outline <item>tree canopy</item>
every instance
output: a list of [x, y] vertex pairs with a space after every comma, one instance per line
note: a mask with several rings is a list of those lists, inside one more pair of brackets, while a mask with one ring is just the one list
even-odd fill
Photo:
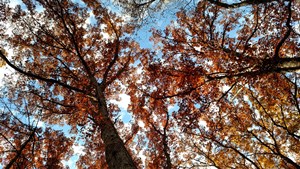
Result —
[[[109, 168], [113, 169], [150, 168], [254, 168], [258, 169], [277, 168], [300, 168], [300, 79], [300, 2], [289, 0], [262, 0], [226, 1], [202, 0], [195, 2], [193, 8], [178, 8], [176, 20], [172, 20], [168, 26], [150, 28], [152, 46], [142, 48], [139, 40], [135, 39], [137, 32], [142, 37], [147, 33], [138, 30], [148, 25], [134, 23], [151, 16], [148, 11], [159, 13], [168, 5], [177, 5], [168, 1], [112, 1], [111, 6], [106, 6], [101, 1], [39, 0], [26, 0], [13, 8], [8, 1], [0, 1], [0, 45], [1, 70], [8, 68], [14, 72], [4, 75], [0, 96], [0, 164], [5, 168], [69, 168], [65, 164], [74, 154], [73, 146], [77, 144], [83, 145], [85, 154], [81, 154], [76, 163], [77, 168]], [[126, 95], [130, 100], [127, 110], [112, 100], [120, 100], [121, 95]], [[53, 125], [70, 126], [70, 131], [59, 130]], [[119, 11], [114, 9], [117, 3], [123, 10]], [[123, 118], [125, 113], [130, 119]], [[186, 5], [192, 2], [183, 1]]]

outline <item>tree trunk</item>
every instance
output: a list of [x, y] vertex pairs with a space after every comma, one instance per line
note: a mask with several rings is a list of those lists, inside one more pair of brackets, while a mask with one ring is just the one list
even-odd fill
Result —
[[105, 149], [106, 161], [110, 169], [136, 169], [136, 167], [129, 153], [125, 147], [124, 143], [120, 137], [119, 136], [117, 131], [114, 126], [112, 122], [109, 118], [105, 118], [105, 120], [101, 120], [100, 126], [101, 132], [101, 137], [105, 145]]
[[100, 128], [101, 132], [101, 137], [104, 143], [105, 147], [105, 153], [106, 161], [110, 169], [137, 169], [133, 160], [131, 156], [127, 150], [123, 141], [120, 137], [113, 123], [109, 117], [109, 113], [108, 112], [105, 98], [104, 91], [98, 85], [97, 89], [98, 105], [98, 115], [96, 115], [95, 119], [97, 119], [97, 124]]

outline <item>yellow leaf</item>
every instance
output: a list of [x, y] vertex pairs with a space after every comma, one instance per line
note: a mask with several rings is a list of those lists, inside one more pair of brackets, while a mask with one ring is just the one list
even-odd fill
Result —
[[0, 68], [5, 66], [6, 64], [6, 62], [2, 59], [0, 59]]

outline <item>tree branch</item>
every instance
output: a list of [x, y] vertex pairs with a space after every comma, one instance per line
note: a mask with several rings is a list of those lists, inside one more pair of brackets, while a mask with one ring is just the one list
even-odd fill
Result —
[[18, 67], [8, 60], [6, 56], [0, 50], [0, 58], [1, 58], [12, 68], [16, 71], [22, 74], [32, 78], [46, 82], [51, 83], [57, 84], [68, 89], [85, 94], [86, 92], [83, 90], [69, 85], [57, 80], [53, 79], [51, 79], [45, 78], [39, 75], [34, 74], [29, 71], [28, 72]]
[[290, 0], [288, 4], [288, 17], [286, 22], [286, 26], [288, 29], [281, 40], [280, 40], [275, 49], [274, 58], [277, 59], [279, 58], [279, 53], [280, 49], [289, 36], [292, 30], [292, 26], [290, 24], [292, 15], [291, 4], [292, 3], [291, 0]]
[[9, 163], [5, 168], [6, 169], [10, 169], [20, 156], [21, 156], [22, 152], [28, 144], [33, 138], [35, 134], [35, 132], [37, 128], [35, 127], [32, 132], [28, 138], [21, 146], [19, 150], [17, 150], [17, 154], [15, 156]]
[[229, 4], [230, 3], [221, 2], [218, 0], [206, 0], [209, 1], [211, 3], [216, 5], [220, 7], [227, 8], [237, 8], [249, 5], [252, 5], [263, 4], [271, 2], [275, 2], [278, 0], [247, 0], [240, 2]]

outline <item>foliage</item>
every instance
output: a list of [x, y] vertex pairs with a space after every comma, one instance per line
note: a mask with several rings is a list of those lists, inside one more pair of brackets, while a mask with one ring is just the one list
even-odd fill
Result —
[[11, 168], [63, 168], [62, 160], [68, 160], [73, 153], [71, 147], [73, 143], [72, 139], [64, 136], [63, 132], [54, 130], [49, 127], [43, 129], [38, 125], [41, 111], [40, 109], [23, 99], [24, 100], [15, 101], [16, 104], [8, 104], [13, 101], [9, 101], [9, 102], [2, 98], [0, 103], [3, 105], [0, 116], [0, 127], [1, 131], [0, 134], [1, 138], [0, 153], [0, 160], [6, 169]]
[[[182, 10], [177, 13], [177, 20], [173, 22], [162, 31], [152, 29], [153, 49], [143, 49], [130, 37], [136, 28], [121, 17], [104, 7], [100, 2], [85, 0], [80, 4], [65, 0], [53, 0], [31, 1], [23, 1], [26, 7], [16, 6], [13, 10], [4, 1], [0, 7], [6, 17], [1, 17], [1, 45], [14, 50], [11, 56], [2, 49], [0, 55], [6, 66], [13, 68], [18, 76], [17, 80], [8, 79], [3, 90], [3, 104], [5, 108], [1, 109], [1, 142], [0, 151], [5, 167], [46, 168], [63, 168], [62, 161], [72, 156], [72, 145], [75, 140], [49, 127], [43, 129], [37, 126], [39, 120], [46, 124], [68, 124], [71, 128], [71, 132], [84, 140], [85, 155], [81, 156], [77, 163], [78, 168], [220, 168], [300, 168], [300, 138], [299, 71], [300, 67], [299, 48], [299, 4], [292, 1], [275, 1], [271, 0], [257, 1], [247, 0], [230, 3], [210, 0], [198, 2], [194, 10]], [[120, 107], [109, 102], [124, 93], [128, 94], [131, 101], [127, 111], [133, 116], [129, 123], [122, 122]], [[13, 30], [10, 36], [5, 31], [5, 22]], [[155, 1], [150, 1], [143, 7], [148, 8]], [[88, 22], [91, 16], [94, 22]]]

